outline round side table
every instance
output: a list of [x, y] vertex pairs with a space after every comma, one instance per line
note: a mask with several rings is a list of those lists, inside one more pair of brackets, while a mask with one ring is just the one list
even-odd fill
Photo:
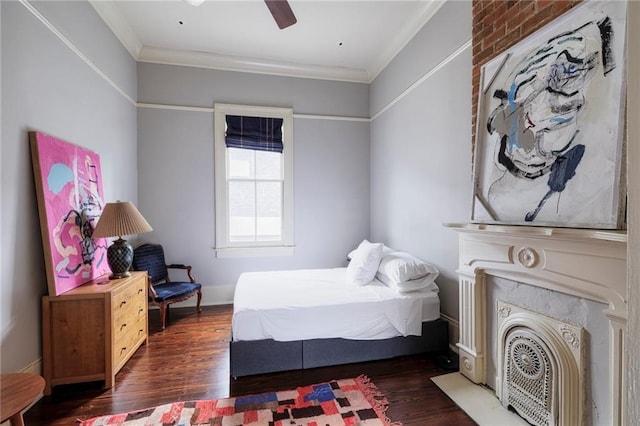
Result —
[[10, 420], [12, 426], [24, 426], [22, 411], [28, 407], [44, 391], [45, 381], [41, 376], [27, 373], [0, 374], [0, 423]]

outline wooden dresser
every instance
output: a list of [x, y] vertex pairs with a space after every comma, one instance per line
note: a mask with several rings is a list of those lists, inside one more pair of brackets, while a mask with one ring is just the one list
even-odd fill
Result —
[[132, 272], [130, 277], [109, 281], [106, 275], [55, 297], [45, 295], [42, 300], [43, 316], [43, 367], [46, 384], [45, 394], [50, 395], [53, 386], [72, 383], [105, 380], [105, 388], [112, 387], [117, 373], [140, 346], [148, 340], [147, 272]]

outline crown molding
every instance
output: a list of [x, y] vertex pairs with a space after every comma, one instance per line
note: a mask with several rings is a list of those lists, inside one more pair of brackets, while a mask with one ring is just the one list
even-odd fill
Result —
[[370, 74], [364, 70], [336, 67], [326, 67], [254, 58], [221, 55], [203, 52], [184, 51], [178, 50], [144, 46], [139, 52], [137, 61], [144, 62], [196, 67], [222, 70], [266, 74], [284, 76], [366, 83], [370, 82]]
[[118, 8], [116, 2], [99, 0], [88, 0], [96, 12], [107, 25], [134, 59], [137, 60], [140, 51], [144, 46], [133, 29], [129, 26], [124, 17]]
[[391, 42], [387, 44], [386, 48], [382, 50], [373, 63], [369, 66], [367, 70], [370, 75], [369, 83], [373, 81], [378, 75], [413, 38], [436, 13], [445, 3], [448, 0], [435, 0], [433, 1], [427, 1], [423, 3], [423, 7], [421, 12], [417, 14], [417, 18], [407, 22], [407, 25], [403, 26], [401, 31], [399, 31]]

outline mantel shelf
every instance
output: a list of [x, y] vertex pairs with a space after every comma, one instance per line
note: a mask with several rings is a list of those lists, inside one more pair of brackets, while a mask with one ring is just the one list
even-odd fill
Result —
[[517, 237], [523, 238], [530, 237], [552, 237], [564, 239], [579, 240], [600, 240], [623, 243], [627, 243], [627, 230], [588, 229], [572, 228], [542, 227], [515, 225], [472, 223], [443, 223], [444, 227], [450, 228], [458, 232], [511, 235]]

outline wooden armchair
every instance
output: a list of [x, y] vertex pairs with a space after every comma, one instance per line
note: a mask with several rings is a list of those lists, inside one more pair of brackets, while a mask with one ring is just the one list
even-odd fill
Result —
[[[166, 264], [162, 245], [158, 244], [145, 243], [135, 247], [132, 268], [138, 271], [147, 271], [149, 275], [149, 302], [150, 304], [159, 306], [162, 330], [164, 330], [169, 307], [170, 304], [183, 301], [197, 294], [197, 313], [201, 312], [201, 284], [196, 282], [191, 273], [191, 265], [175, 264]], [[184, 269], [190, 281], [171, 281], [168, 272], [169, 269]]]

